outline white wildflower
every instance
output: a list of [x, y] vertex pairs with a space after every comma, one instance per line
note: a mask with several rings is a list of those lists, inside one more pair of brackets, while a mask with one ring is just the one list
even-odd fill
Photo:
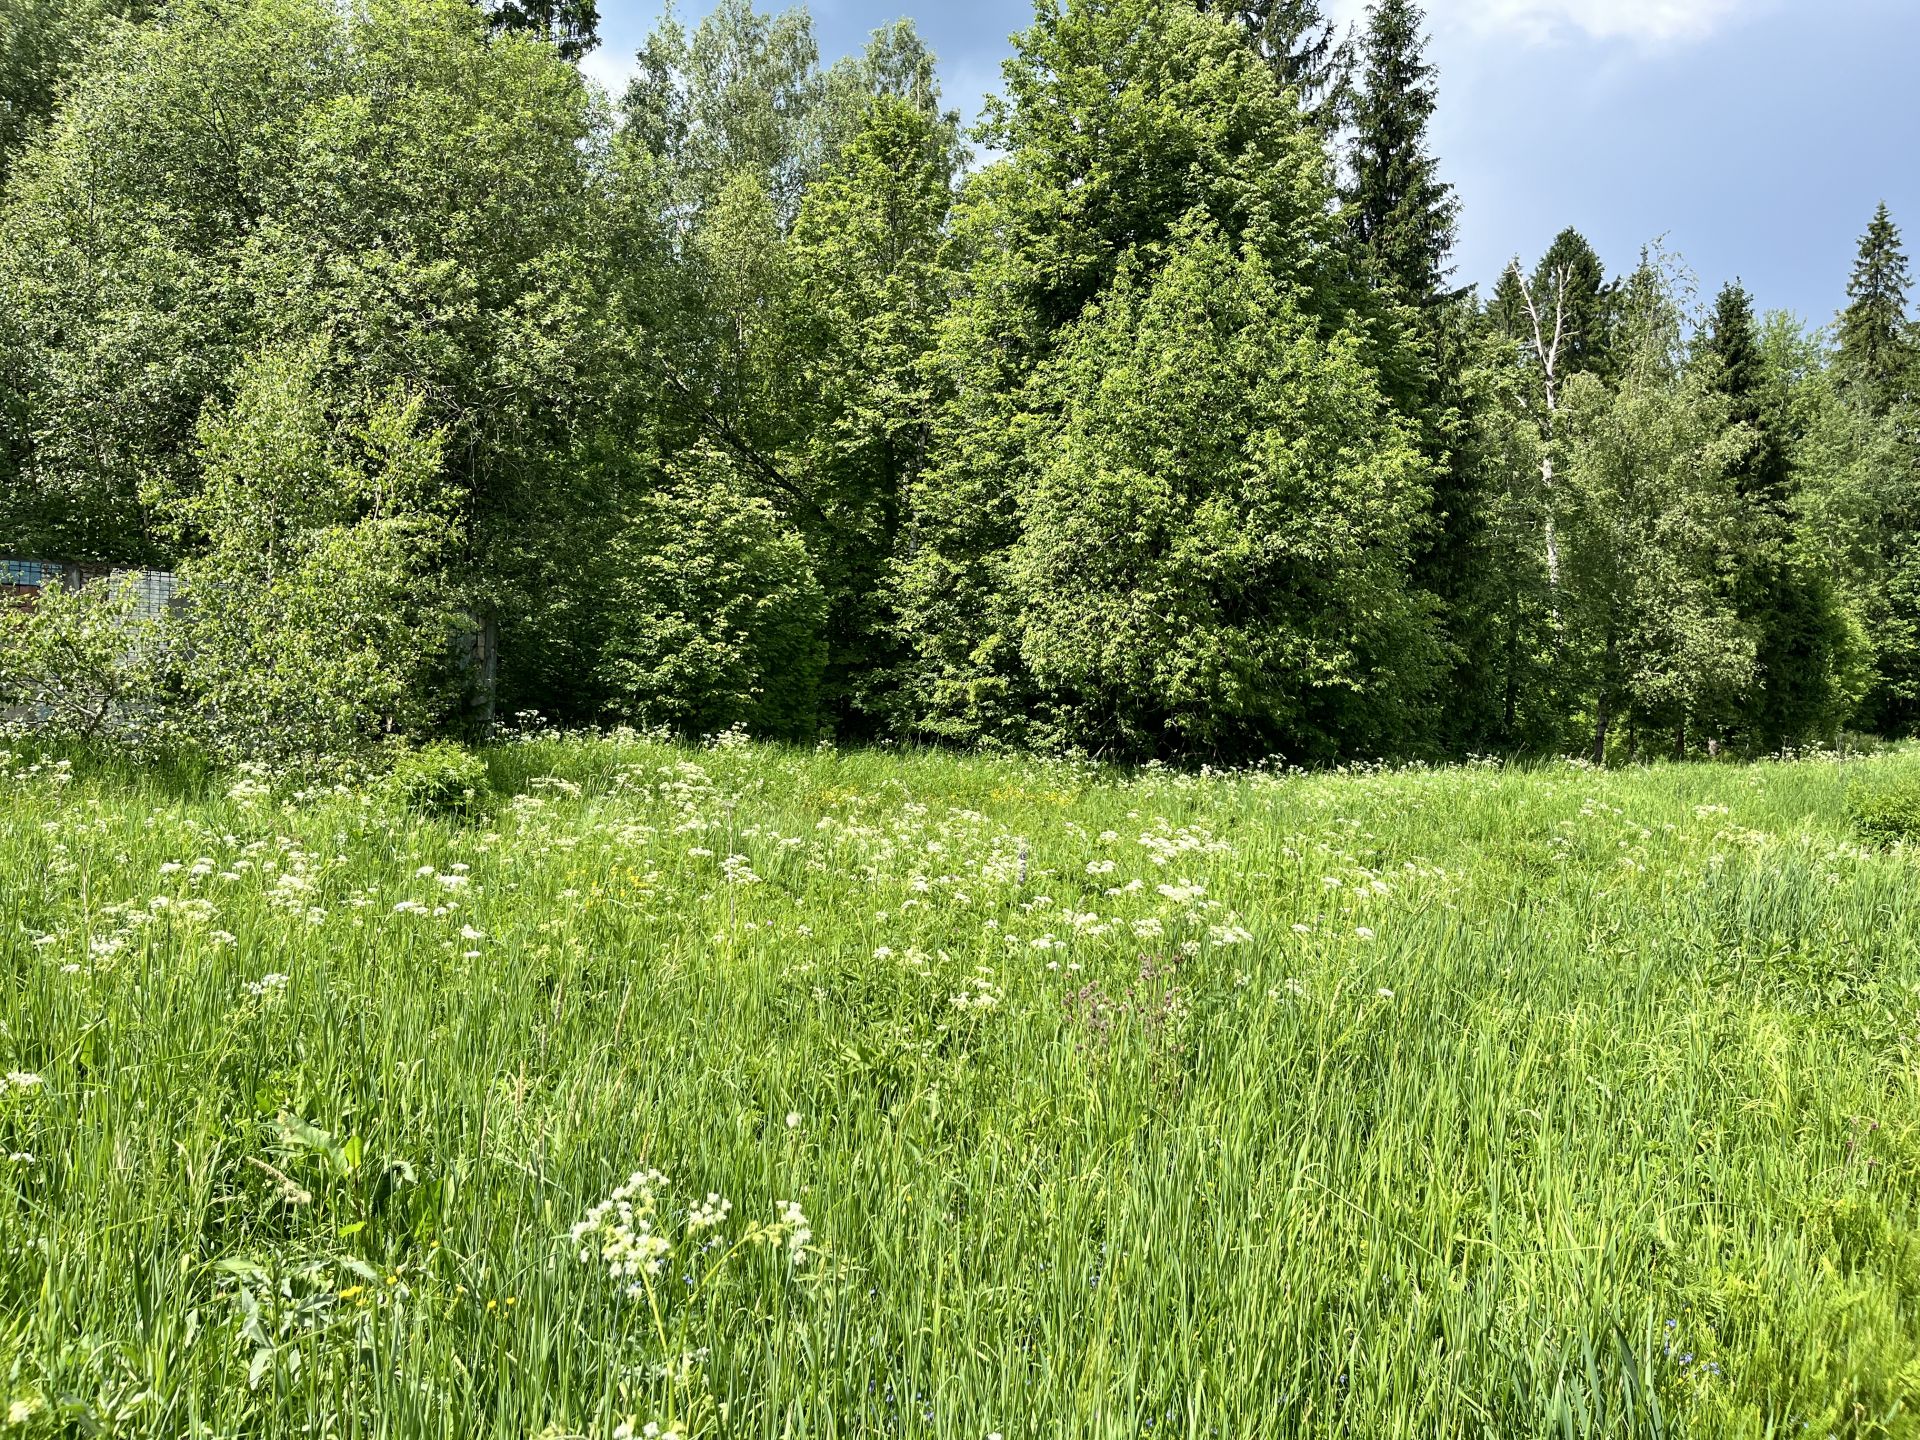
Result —
[[790, 1262], [797, 1267], [805, 1264], [809, 1256], [813, 1233], [806, 1215], [798, 1202], [780, 1201], [777, 1206], [778, 1227], [785, 1232], [787, 1252]]
[[690, 1233], [716, 1228], [725, 1223], [732, 1211], [732, 1202], [713, 1192], [709, 1192], [705, 1200], [692, 1208], [688, 1215], [687, 1228]]

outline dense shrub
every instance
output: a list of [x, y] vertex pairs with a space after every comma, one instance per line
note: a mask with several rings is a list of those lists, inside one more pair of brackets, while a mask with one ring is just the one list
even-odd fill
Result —
[[1850, 804], [1851, 817], [1856, 828], [1868, 839], [1885, 844], [1920, 839], [1920, 781], [1910, 780], [1883, 786], [1853, 797]]
[[449, 723], [463, 685], [460, 644], [472, 628], [447, 577], [463, 537], [457, 507], [443, 473], [444, 433], [424, 424], [420, 398], [396, 391], [372, 403], [365, 418], [343, 416], [340, 401], [317, 383], [314, 352], [270, 351], [248, 362], [234, 403], [201, 423], [202, 492], [178, 510], [207, 540], [205, 551], [183, 566], [184, 598], [177, 619], [183, 680], [196, 705], [194, 727], [213, 754], [304, 767], [320, 758], [369, 754], [394, 739], [431, 736]]
[[468, 819], [485, 811], [494, 796], [484, 760], [454, 742], [435, 742], [401, 753], [381, 786], [388, 799], [404, 808], [423, 814]]
[[609, 557], [609, 635], [597, 674], [615, 717], [642, 725], [665, 725], [686, 734], [714, 734], [740, 725], [764, 738], [806, 740], [817, 728], [819, 689], [825, 662], [826, 597], [809, 563], [803, 542], [766, 501], [747, 492], [726, 456], [703, 448], [675, 463], [666, 486], [639, 504]]
[[143, 612], [133, 585], [102, 578], [71, 590], [55, 581], [30, 603], [0, 600], [0, 717], [12, 727], [55, 741], [157, 741], [164, 718], [159, 707], [164, 693], [165, 644], [159, 619]]

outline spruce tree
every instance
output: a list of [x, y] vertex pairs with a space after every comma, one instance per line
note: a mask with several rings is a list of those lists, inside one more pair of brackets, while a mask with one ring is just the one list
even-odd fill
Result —
[[1823, 569], [1796, 544], [1794, 478], [1785, 425], [1769, 402], [1767, 363], [1749, 295], [1737, 281], [1722, 288], [1700, 347], [1709, 385], [1724, 400], [1726, 425], [1736, 443], [1726, 462], [1737, 508], [1737, 564], [1730, 581], [1734, 608], [1755, 646], [1755, 680], [1738, 714], [1719, 717], [1724, 726], [1744, 733], [1755, 748], [1771, 753], [1818, 736], [1838, 718], [1840, 703], [1839, 673], [1845, 659], [1847, 628]]
[[1203, 0], [1200, 9], [1216, 8], [1223, 17], [1238, 23], [1257, 52], [1267, 61], [1282, 87], [1299, 95], [1302, 110], [1328, 130], [1334, 129], [1347, 96], [1351, 57], [1334, 23], [1326, 18], [1319, 0], [1223, 0], [1215, 6]]
[[1863, 716], [1883, 734], [1910, 735], [1920, 729], [1920, 504], [1914, 500], [1913, 476], [1920, 475], [1920, 454], [1913, 437], [1913, 405], [1920, 396], [1920, 342], [1907, 312], [1913, 277], [1900, 232], [1883, 202], [1863, 238], [1848, 290], [1849, 304], [1838, 320], [1838, 351], [1833, 366], [1836, 386], [1861, 424], [1882, 434], [1868, 512], [1874, 560], [1866, 610], [1879, 674], [1862, 708]]
[[1857, 400], [1879, 415], [1912, 395], [1920, 359], [1907, 309], [1912, 279], [1900, 232], [1884, 202], [1879, 207], [1862, 241], [1848, 290], [1849, 304], [1840, 316], [1838, 326], [1840, 378]]
[[533, 34], [554, 44], [564, 58], [576, 62], [598, 46], [598, 0], [482, 0], [490, 27], [495, 33], [514, 32]]
[[1362, 47], [1363, 84], [1355, 105], [1355, 131], [1349, 150], [1351, 181], [1345, 199], [1348, 222], [1371, 273], [1406, 303], [1426, 307], [1446, 298], [1444, 288], [1451, 269], [1448, 260], [1455, 243], [1459, 204], [1451, 186], [1439, 178], [1438, 163], [1428, 147], [1428, 129], [1438, 104], [1434, 68], [1425, 60], [1424, 13], [1415, 0], [1378, 0], [1370, 12]]
[[1701, 351], [1714, 361], [1713, 385], [1729, 401], [1729, 423], [1749, 427], [1754, 442], [1747, 454], [1730, 467], [1740, 496], [1768, 516], [1784, 516], [1789, 501], [1790, 463], [1786, 448], [1769, 421], [1764, 404], [1765, 370], [1757, 325], [1749, 293], [1736, 280], [1719, 292]]
[[1415, 582], [1440, 600], [1451, 667], [1438, 741], [1452, 747], [1485, 744], [1495, 736], [1501, 707], [1498, 680], [1485, 662], [1492, 650], [1483, 593], [1488, 576], [1486, 495], [1468, 437], [1481, 389], [1468, 377], [1478, 339], [1464, 294], [1448, 286], [1459, 206], [1429, 146], [1429, 128], [1438, 104], [1434, 70], [1425, 58], [1424, 11], [1414, 0], [1376, 0], [1360, 42], [1360, 74], [1347, 153], [1348, 186], [1343, 196], [1350, 263], [1383, 312], [1376, 331], [1401, 339], [1382, 362], [1383, 380], [1392, 399], [1415, 423], [1419, 444], [1434, 466], [1433, 503], [1416, 549]]
[[1505, 340], [1519, 341], [1530, 336], [1530, 332], [1521, 274], [1516, 264], [1503, 271], [1484, 307], [1484, 317], [1493, 334]]
[[1619, 287], [1607, 280], [1605, 267], [1597, 253], [1579, 230], [1570, 227], [1558, 235], [1537, 266], [1531, 286], [1541, 306], [1551, 314], [1558, 306], [1562, 322], [1560, 369], [1564, 376], [1586, 371], [1606, 376], [1612, 370], [1611, 353]]

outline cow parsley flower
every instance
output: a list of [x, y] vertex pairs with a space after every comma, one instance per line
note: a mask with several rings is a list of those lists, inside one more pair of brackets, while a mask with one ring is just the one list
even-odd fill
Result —
[[808, 1261], [813, 1234], [808, 1218], [799, 1202], [781, 1201], [777, 1203], [777, 1228], [784, 1232], [786, 1249], [790, 1263], [796, 1267], [802, 1266]]
[[717, 1228], [726, 1222], [732, 1211], [732, 1202], [713, 1192], [709, 1192], [705, 1200], [691, 1209], [687, 1221], [687, 1228], [690, 1233]]

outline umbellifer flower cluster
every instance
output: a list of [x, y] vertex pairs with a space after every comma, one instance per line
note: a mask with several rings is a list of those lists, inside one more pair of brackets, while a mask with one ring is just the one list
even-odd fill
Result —
[[636, 1427], [636, 1422], [630, 1420], [621, 1423], [613, 1430], [611, 1440], [681, 1440], [681, 1432], [670, 1424], [664, 1427], [658, 1421], [650, 1421]]
[[678, 1247], [686, 1251], [684, 1262], [692, 1268], [703, 1253], [721, 1249], [719, 1260], [707, 1269], [718, 1269], [733, 1252], [749, 1244], [782, 1246], [792, 1267], [805, 1266], [813, 1253], [813, 1231], [801, 1203], [782, 1200], [775, 1205], [775, 1219], [750, 1226], [729, 1241], [723, 1232], [733, 1218], [733, 1202], [713, 1191], [691, 1205], [673, 1205], [669, 1180], [659, 1170], [639, 1170], [571, 1227], [570, 1240], [580, 1263], [602, 1265], [631, 1299], [645, 1299], [651, 1282], [666, 1271]]
[[672, 1241], [661, 1232], [660, 1199], [669, 1182], [658, 1170], [636, 1171], [606, 1199], [597, 1204], [571, 1228], [571, 1236], [581, 1263], [603, 1263], [613, 1278], [625, 1282], [629, 1298], [641, 1298], [645, 1293], [645, 1278], [661, 1274], [672, 1248]]

